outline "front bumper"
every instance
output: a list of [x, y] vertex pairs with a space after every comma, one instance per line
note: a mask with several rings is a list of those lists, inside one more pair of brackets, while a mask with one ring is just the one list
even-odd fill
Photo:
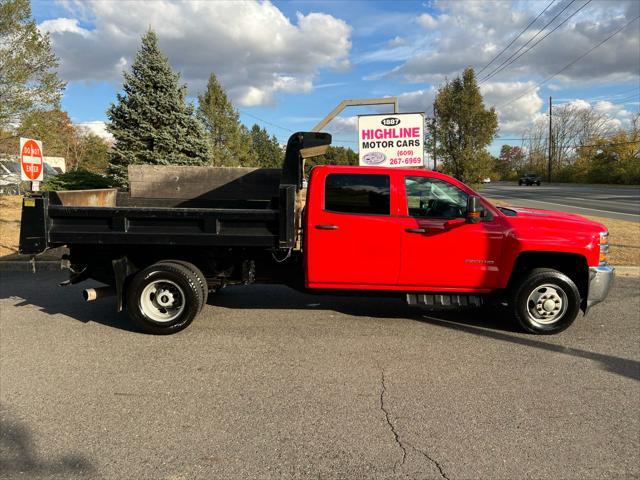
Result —
[[606, 298], [613, 283], [615, 275], [615, 268], [608, 265], [602, 265], [595, 267], [589, 267], [589, 280], [588, 293], [586, 305], [587, 309], [596, 304], [601, 302]]

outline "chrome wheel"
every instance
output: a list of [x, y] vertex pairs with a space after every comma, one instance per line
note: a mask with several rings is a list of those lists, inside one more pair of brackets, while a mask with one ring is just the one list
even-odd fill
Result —
[[530, 319], [534, 322], [541, 325], [550, 325], [560, 320], [564, 315], [567, 309], [568, 301], [567, 296], [563, 289], [557, 285], [549, 284], [543, 284], [535, 288], [529, 295], [527, 301], [527, 308]]
[[164, 323], [173, 321], [181, 315], [185, 308], [185, 296], [183, 291], [175, 282], [168, 280], [158, 280], [150, 283], [144, 288], [140, 296], [139, 304], [140, 310], [147, 318], [156, 322]]

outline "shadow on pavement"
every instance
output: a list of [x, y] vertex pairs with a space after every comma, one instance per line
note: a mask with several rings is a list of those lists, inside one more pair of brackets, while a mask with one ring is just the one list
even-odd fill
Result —
[[21, 476], [25, 478], [32, 478], [36, 476], [49, 477], [56, 475], [66, 478], [73, 476], [83, 476], [95, 470], [91, 462], [85, 456], [74, 454], [63, 455], [57, 458], [47, 459], [39, 457], [36, 451], [33, 435], [27, 424], [6, 418], [7, 411], [3, 409], [0, 421], [0, 476]]
[[640, 382], [640, 362], [615, 356], [597, 353], [571, 347], [541, 341], [535, 336], [523, 334], [516, 336], [485, 328], [485, 323], [481, 328], [476, 324], [472, 324], [465, 320], [457, 317], [459, 313], [448, 319], [432, 315], [423, 315], [420, 321], [437, 326], [497, 340], [534, 348], [545, 350], [590, 360], [597, 362], [607, 371], [635, 380]]
[[[282, 286], [251, 285], [243, 287], [229, 287], [209, 296], [209, 305], [234, 309], [271, 309], [330, 310], [352, 316], [377, 318], [404, 319], [425, 323], [440, 327], [528, 347], [551, 351], [598, 362], [608, 371], [638, 381], [640, 377], [640, 362], [615, 356], [597, 353], [544, 341], [539, 337], [522, 333], [517, 329], [512, 321], [501, 314], [483, 310], [427, 312], [410, 307], [400, 298], [388, 297], [370, 298], [304, 294]], [[135, 331], [129, 322], [125, 312], [116, 313], [114, 299], [86, 303], [80, 298], [82, 289], [93, 285], [89, 283], [59, 289], [55, 282], [64, 277], [58, 274], [42, 275], [37, 283], [27, 274], [12, 275], [11, 281], [3, 274], [0, 284], [0, 298], [16, 297], [22, 299], [15, 307], [35, 305], [50, 314], [63, 314], [84, 323], [92, 321], [108, 326], [129, 331]]]
[[61, 272], [23, 273], [3, 273], [0, 277], [0, 299], [11, 298], [18, 300], [14, 308], [33, 306], [39, 307], [43, 312], [52, 315], [61, 314], [84, 323], [92, 322], [127, 331], [136, 331], [129, 321], [125, 312], [117, 313], [115, 299], [111, 298], [88, 303], [83, 300], [82, 295], [83, 289], [102, 285], [96, 282], [88, 281], [81, 284], [64, 287], [58, 287], [58, 283], [66, 279], [67, 275]]

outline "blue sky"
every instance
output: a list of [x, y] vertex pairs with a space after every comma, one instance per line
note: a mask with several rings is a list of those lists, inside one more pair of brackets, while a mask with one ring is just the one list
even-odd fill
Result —
[[[516, 52], [522, 56], [480, 84], [487, 105], [498, 108], [501, 138], [518, 138], [535, 123], [544, 121], [549, 94], [557, 104], [572, 103], [583, 108], [593, 108], [609, 116], [613, 126], [625, 127], [638, 112], [640, 96], [640, 20], [640, 2], [610, 0], [472, 1], [344, 1], [236, 2], [214, 1], [175, 2], [167, 0], [59, 1], [32, 0], [33, 13], [41, 30], [49, 32], [61, 62], [60, 75], [69, 83], [62, 102], [74, 121], [101, 132], [106, 111], [121, 86], [122, 70], [128, 68], [139, 44], [140, 35], [150, 26], [158, 33], [161, 47], [188, 86], [191, 100], [204, 88], [209, 73], [214, 71], [228, 91], [245, 124], [259, 123], [285, 143], [291, 131], [308, 130], [343, 99], [397, 95], [401, 111], [424, 111], [429, 115], [437, 87], [473, 65], [483, 78]], [[365, 107], [347, 110], [328, 127], [338, 144], [355, 147], [356, 114], [372, 112]], [[495, 153], [502, 143], [519, 143], [511, 140], [496, 140], [491, 150]], [[513, 40], [517, 40], [492, 63], [488, 63]], [[570, 64], [603, 41], [601, 45], [565, 69]]]

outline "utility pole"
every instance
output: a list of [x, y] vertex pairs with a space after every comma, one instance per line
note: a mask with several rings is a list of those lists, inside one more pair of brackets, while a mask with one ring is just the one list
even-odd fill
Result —
[[552, 128], [552, 98], [550, 95], [549, 100], [549, 127], [548, 150], [548, 181], [551, 182], [552, 172], [552, 145], [553, 141]]
[[437, 153], [436, 146], [436, 124], [437, 120], [436, 113], [436, 104], [434, 100], [433, 107], [433, 112], [432, 131], [433, 153], [433, 170], [436, 171], [437, 166], [436, 151]]

